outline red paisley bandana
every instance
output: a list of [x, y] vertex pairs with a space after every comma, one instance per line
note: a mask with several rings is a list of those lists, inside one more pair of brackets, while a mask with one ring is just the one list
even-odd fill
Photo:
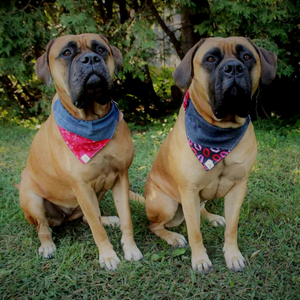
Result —
[[84, 164], [85, 164], [104, 147], [107, 145], [110, 140], [111, 139], [106, 139], [99, 141], [94, 141], [80, 136], [70, 132], [66, 130], [59, 126], [58, 127], [63, 138], [65, 142], [69, 148], [80, 161]]

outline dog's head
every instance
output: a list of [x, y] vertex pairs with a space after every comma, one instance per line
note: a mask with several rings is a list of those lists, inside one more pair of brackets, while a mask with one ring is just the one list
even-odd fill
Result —
[[191, 48], [173, 74], [176, 84], [182, 89], [186, 90], [191, 85], [202, 98], [204, 97], [209, 103], [215, 119], [221, 120], [230, 114], [243, 118], [247, 117], [250, 107], [250, 101], [258, 87], [259, 83], [266, 85], [270, 84], [275, 77], [277, 66], [277, 56], [272, 52], [256, 46], [248, 39], [241, 37], [230, 37], [228, 38], [214, 38], [202, 39], [192, 48]]
[[83, 108], [92, 101], [104, 105], [110, 100], [110, 91], [112, 84], [112, 77], [122, 66], [123, 61], [122, 56], [118, 48], [109, 45], [108, 41], [104, 36], [95, 34], [83, 34], [79, 35], [71, 35], [63, 36], [49, 42], [45, 53], [36, 61], [35, 68], [38, 77], [44, 81], [49, 86], [53, 77], [57, 92], [61, 95], [65, 93], [69, 96], [73, 105], [79, 109]]

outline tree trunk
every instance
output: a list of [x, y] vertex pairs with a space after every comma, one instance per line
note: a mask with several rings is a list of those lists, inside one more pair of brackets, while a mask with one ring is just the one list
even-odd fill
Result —
[[168, 36], [176, 51], [181, 60], [184, 56], [183, 50], [182, 52], [181, 44], [177, 39], [175, 35], [168, 27], [160, 16], [155, 6], [154, 5], [152, 0], [148, 0], [147, 3], [149, 7], [157, 21]]
[[119, 7], [120, 13], [120, 23], [123, 24], [129, 19], [129, 14], [126, 8], [126, 1], [124, 0], [118, 0]]
[[113, 13], [112, 15], [113, 9], [113, 1], [109, 0], [111, 1], [105, 1], [105, 6], [107, 15], [107, 19], [109, 20], [113, 18]]
[[197, 3], [197, 6], [195, 10], [197, 12], [194, 12], [188, 8], [183, 8], [182, 19], [181, 41], [182, 47], [181, 45], [182, 50], [185, 54], [202, 38], [199, 33], [195, 32], [194, 30], [194, 26], [200, 23], [209, 19], [209, 5], [207, 0], [202, 0]]

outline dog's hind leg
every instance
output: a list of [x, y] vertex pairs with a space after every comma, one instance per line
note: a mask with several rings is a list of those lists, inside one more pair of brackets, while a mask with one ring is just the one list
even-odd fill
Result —
[[56, 248], [55, 244], [53, 242], [51, 232], [49, 226], [49, 222], [47, 218], [45, 205], [44, 204], [44, 199], [37, 195], [32, 191], [27, 188], [23, 187], [21, 182], [20, 193], [19, 198], [21, 207], [24, 212], [26, 219], [32, 224], [37, 224], [38, 235], [41, 245], [39, 248], [39, 254], [44, 256], [46, 258], [52, 258]]
[[180, 224], [183, 220], [183, 216], [182, 211], [179, 207], [179, 203], [175, 201], [169, 196], [160, 190], [153, 182], [148, 179], [147, 186], [145, 192], [146, 198], [145, 202], [146, 206], [146, 213], [150, 223], [149, 227], [152, 232], [157, 235], [163, 239], [169, 244], [173, 246], [177, 246], [182, 247], [188, 244], [184, 236], [166, 229], [165, 226], [172, 227]]
[[225, 218], [219, 215], [213, 214], [209, 212], [204, 208], [202, 210], [201, 208], [201, 213], [208, 221], [211, 225], [215, 227], [222, 226], [224, 227], [225, 225]]
[[171, 228], [179, 226], [182, 222], [183, 222], [184, 218], [182, 207], [182, 206], [183, 205], [179, 204], [177, 210], [173, 219], [165, 224], [165, 227]]
[[[204, 208], [202, 210], [201, 208], [201, 213], [208, 221], [212, 226], [216, 227], [221, 226], [225, 227], [225, 218], [219, 215], [213, 214], [209, 212]], [[178, 226], [183, 222], [184, 218], [182, 207], [179, 203], [178, 208], [174, 217], [172, 220], [165, 224], [165, 228], [166, 227], [170, 228]]]

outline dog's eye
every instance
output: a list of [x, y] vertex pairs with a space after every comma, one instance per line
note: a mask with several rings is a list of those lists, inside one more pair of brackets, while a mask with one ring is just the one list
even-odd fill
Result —
[[207, 57], [206, 61], [210, 62], [214, 62], [215, 60], [213, 56], [208, 56], [210, 57]]
[[250, 60], [250, 56], [247, 54], [246, 53], [243, 57], [245, 61], [246, 59], [246, 61]]
[[101, 47], [98, 48], [98, 53], [102, 54], [103, 53], [105, 52], [105, 49]]
[[70, 56], [72, 54], [70, 50], [65, 50], [63, 53], [64, 56]]

